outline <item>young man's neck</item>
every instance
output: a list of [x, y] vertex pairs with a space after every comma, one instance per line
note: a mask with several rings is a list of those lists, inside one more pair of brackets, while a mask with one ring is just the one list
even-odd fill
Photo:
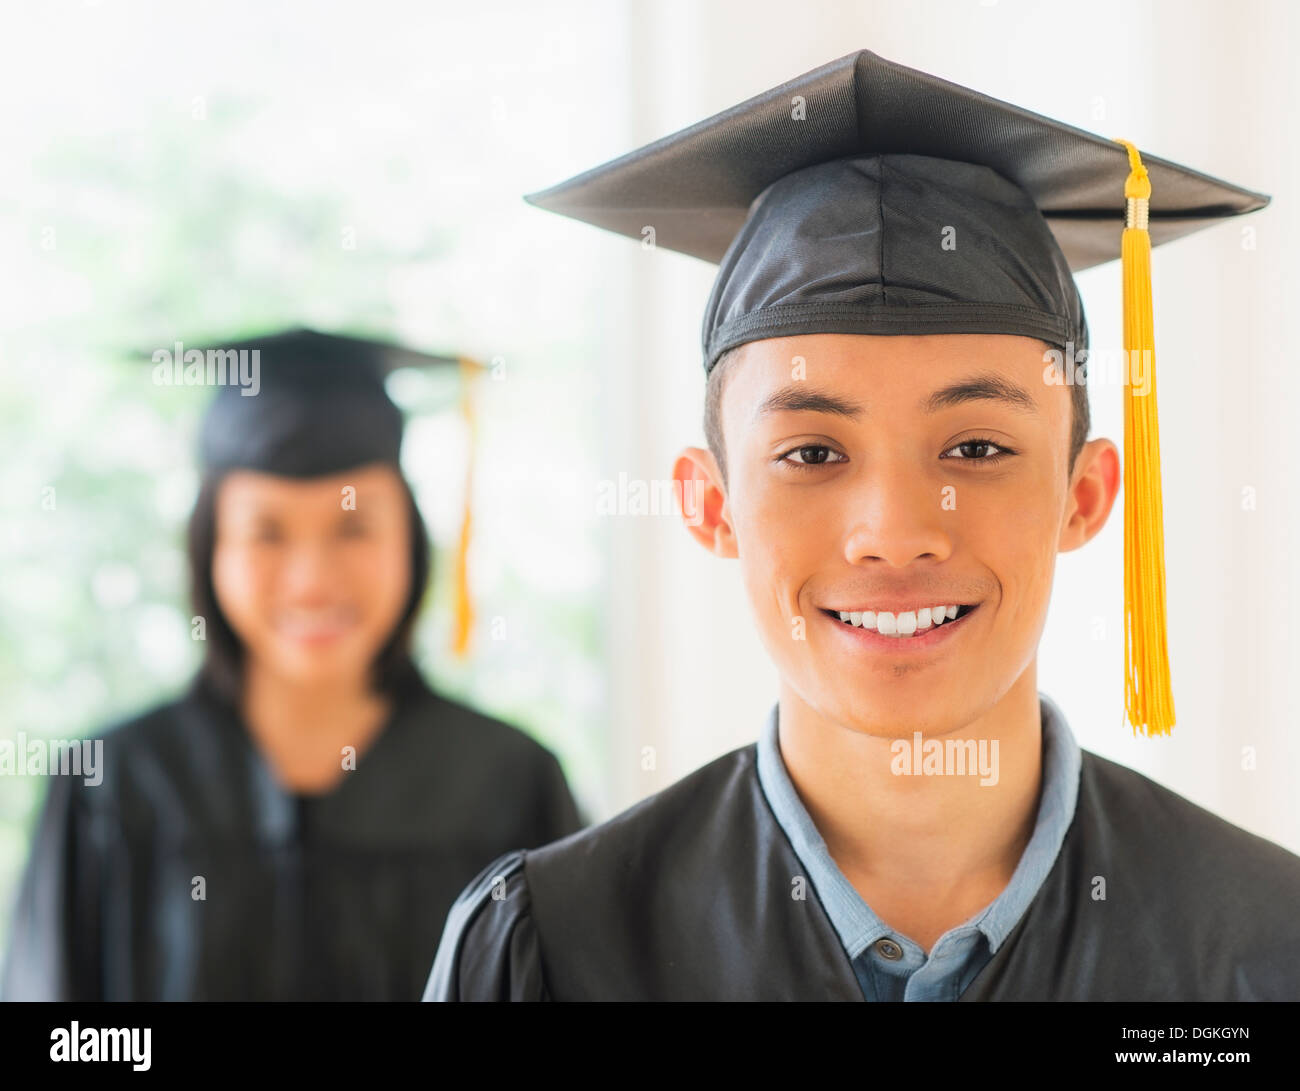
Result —
[[[782, 757], [793, 783], [837, 865], [880, 918], [927, 948], [946, 930], [962, 922], [991, 902], [1008, 884], [1035, 826], [1042, 775], [1042, 734], [1035, 665], [1031, 664], [1005, 696], [978, 718], [943, 735], [931, 735], [918, 742], [904, 723], [893, 737], [871, 736], [824, 718], [783, 684], [780, 703], [779, 732]], [[954, 756], [946, 741], [974, 740], [966, 752], [996, 756], [996, 782], [976, 771], [961, 775], [937, 748], [924, 746], [933, 740]]]
[[385, 726], [391, 706], [390, 700], [371, 691], [363, 678], [337, 680], [325, 685], [308, 685], [286, 678], [252, 661], [248, 662], [240, 710], [252, 738], [269, 763], [282, 785], [289, 790], [311, 794], [331, 790], [346, 775], [343, 747], [353, 747], [358, 758]]

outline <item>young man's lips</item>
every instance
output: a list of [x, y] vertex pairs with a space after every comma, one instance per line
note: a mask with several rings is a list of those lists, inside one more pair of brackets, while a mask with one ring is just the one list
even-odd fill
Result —
[[853, 625], [840, 619], [839, 612], [826, 609], [821, 610], [831, 623], [844, 631], [843, 635], [865, 649], [890, 653], [904, 654], [922, 652], [946, 643], [967, 626], [968, 620], [978, 609], [980, 604], [960, 606], [956, 617], [936, 625], [932, 623], [925, 629], [918, 629], [913, 635], [883, 635], [876, 630]]

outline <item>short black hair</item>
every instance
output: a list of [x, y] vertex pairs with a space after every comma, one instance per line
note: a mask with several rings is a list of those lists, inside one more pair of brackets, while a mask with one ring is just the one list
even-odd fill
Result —
[[[720, 356], [708, 377], [705, 396], [704, 429], [707, 446], [717, 463], [725, 486], [727, 478], [725, 451], [721, 421], [721, 403], [727, 379], [728, 368], [743, 345], [731, 348]], [[1086, 380], [1086, 364], [1082, 359], [1076, 363], [1075, 382], [1070, 384], [1072, 407], [1072, 421], [1067, 475], [1072, 474], [1079, 454], [1087, 439], [1091, 426]]]
[[[187, 527], [187, 549], [190, 572], [190, 596], [194, 614], [205, 621], [205, 653], [196, 682], [209, 694], [237, 708], [242, 696], [244, 680], [244, 648], [219, 606], [212, 577], [212, 566], [216, 540], [216, 494], [225, 473], [215, 473], [204, 477]], [[403, 475], [397, 471], [410, 513], [411, 587], [402, 616], [372, 665], [371, 684], [374, 691], [396, 699], [421, 686], [421, 678], [410, 649], [414, 624], [431, 577], [432, 565], [428, 534], [412, 490]]]

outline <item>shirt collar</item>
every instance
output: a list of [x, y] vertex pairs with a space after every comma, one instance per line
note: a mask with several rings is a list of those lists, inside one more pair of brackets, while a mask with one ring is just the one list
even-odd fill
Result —
[[[1081, 751], [1060, 708], [1048, 697], [1039, 692], [1043, 747], [1042, 789], [1035, 827], [1009, 884], [995, 900], [968, 921], [945, 934], [935, 946], [955, 932], [981, 931], [986, 937], [991, 951], [996, 952], [1033, 900], [1056, 859], [1075, 812], [1081, 762]], [[850, 959], [855, 959], [867, 946], [891, 932], [866, 903], [836, 865], [792, 783], [780, 753], [778, 729], [778, 706], [774, 706], [757, 744], [757, 768], [760, 784], [777, 820], [788, 837]]]

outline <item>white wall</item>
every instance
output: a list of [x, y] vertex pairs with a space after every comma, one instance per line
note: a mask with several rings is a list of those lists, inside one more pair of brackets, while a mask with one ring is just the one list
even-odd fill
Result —
[[[1273, 207], [1249, 217], [1257, 248], [1245, 249], [1239, 223], [1222, 225], [1155, 251], [1154, 270], [1172, 665], [1178, 724], [1171, 739], [1131, 739], [1123, 717], [1122, 503], [1104, 532], [1082, 551], [1062, 556], [1039, 665], [1040, 688], [1058, 699], [1083, 746], [1132, 766], [1242, 826], [1300, 851], [1297, 640], [1292, 636], [1297, 597], [1292, 428], [1300, 402], [1288, 338], [1300, 276], [1288, 258], [1300, 244], [1300, 137], [1295, 136], [1300, 93], [1293, 60], [1300, 38], [1300, 17], [1286, 0], [1222, 3], [807, 3], [727, 2], [633, 4], [627, 70], [637, 106], [631, 147], [662, 136], [859, 47], [903, 63], [1274, 196]], [[754, 635], [736, 567], [705, 555], [672, 517], [622, 519], [612, 527], [613, 796], [621, 806], [665, 785], [716, 755], [753, 740], [776, 694], [774, 675]], [[625, 286], [616, 308], [626, 324], [626, 357], [611, 379], [607, 476], [666, 477], [681, 445], [702, 442], [699, 326], [713, 271], [703, 263], [618, 240], [607, 249], [612, 284]], [[1120, 344], [1120, 270], [1117, 263], [1080, 276], [1094, 345]], [[1119, 387], [1093, 392], [1094, 433], [1123, 442]], [[1256, 489], [1257, 510], [1241, 510], [1245, 486]], [[1257, 769], [1241, 769], [1245, 746], [1256, 747]], [[656, 748], [655, 768], [643, 769], [644, 747]], [[1106, 639], [1091, 637], [1097, 616], [1104, 618]]]

